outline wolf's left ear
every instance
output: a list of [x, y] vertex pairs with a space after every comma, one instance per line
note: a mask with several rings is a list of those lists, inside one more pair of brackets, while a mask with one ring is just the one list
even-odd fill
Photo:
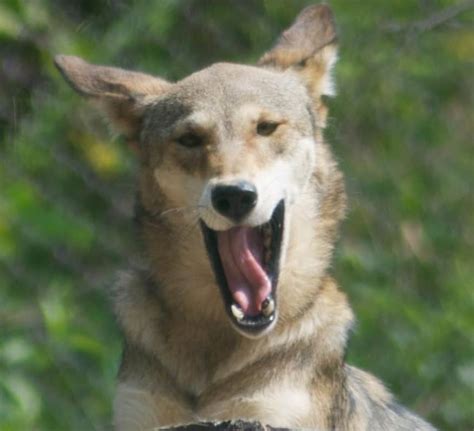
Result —
[[335, 87], [331, 75], [332, 69], [337, 59], [337, 34], [332, 11], [328, 5], [321, 4], [307, 7], [298, 15], [291, 27], [284, 31], [274, 47], [262, 56], [258, 63], [261, 66], [275, 68], [281, 70], [293, 69], [301, 76], [318, 106], [321, 95], [326, 95], [330, 96], [335, 95]]
[[142, 124], [143, 114], [150, 100], [155, 96], [163, 94], [172, 84], [153, 76], [138, 72], [133, 72], [118, 68], [90, 64], [78, 57], [59, 55], [54, 58], [56, 66], [69, 84], [81, 95], [97, 103], [99, 107], [110, 120], [113, 126], [133, 144], [138, 140], [138, 135]]

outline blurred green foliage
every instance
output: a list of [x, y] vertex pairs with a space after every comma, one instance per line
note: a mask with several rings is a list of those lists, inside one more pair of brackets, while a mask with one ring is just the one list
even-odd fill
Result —
[[[122, 66], [176, 79], [217, 60], [253, 62], [308, 1], [298, 0], [198, 0], [122, 1], [3, 0], [0, 4], [0, 427], [1, 431], [110, 429], [111, 400], [120, 352], [120, 338], [107, 302], [107, 291], [117, 269], [127, 264], [137, 253], [131, 220], [134, 189], [134, 156], [119, 140], [111, 140], [102, 121], [65, 85], [51, 63], [55, 53], [77, 54], [92, 62]], [[474, 427], [474, 280], [473, 247], [474, 97], [473, 81], [474, 37], [472, 1], [424, 0], [351, 2], [332, 0], [340, 30], [341, 51], [337, 74], [339, 97], [330, 101], [331, 115], [327, 135], [346, 174], [351, 207], [332, 271], [350, 297], [358, 318], [348, 360], [379, 375], [403, 402], [444, 430], [469, 431]]]

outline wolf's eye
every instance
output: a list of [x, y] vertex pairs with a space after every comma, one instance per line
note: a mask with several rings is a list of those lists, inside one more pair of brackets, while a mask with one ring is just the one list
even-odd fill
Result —
[[181, 145], [188, 148], [192, 148], [196, 147], [201, 146], [203, 142], [203, 138], [200, 136], [192, 132], [188, 132], [176, 139], [176, 142]]
[[257, 128], [256, 130], [259, 135], [264, 136], [268, 136], [270, 135], [276, 130], [280, 123], [263, 121], [259, 123], [258, 122]]

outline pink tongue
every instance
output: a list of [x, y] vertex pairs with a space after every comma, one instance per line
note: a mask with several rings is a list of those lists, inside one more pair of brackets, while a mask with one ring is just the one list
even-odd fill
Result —
[[256, 315], [260, 313], [263, 300], [266, 299], [271, 292], [271, 283], [262, 266], [263, 256], [263, 246], [260, 234], [255, 228], [243, 227], [236, 227], [226, 231], [218, 232], [218, 248], [221, 260], [226, 277], [228, 286], [236, 303], [240, 306], [244, 313], [248, 315]]

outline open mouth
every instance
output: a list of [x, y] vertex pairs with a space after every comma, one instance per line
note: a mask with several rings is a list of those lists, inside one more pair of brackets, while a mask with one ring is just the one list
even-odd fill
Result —
[[201, 226], [207, 251], [216, 280], [222, 295], [227, 314], [239, 330], [251, 336], [256, 336], [264, 332], [277, 318], [277, 288], [284, 221], [285, 206], [283, 199], [276, 207], [270, 220], [266, 223], [257, 227], [238, 226], [225, 231], [216, 231], [209, 228], [201, 220]]

